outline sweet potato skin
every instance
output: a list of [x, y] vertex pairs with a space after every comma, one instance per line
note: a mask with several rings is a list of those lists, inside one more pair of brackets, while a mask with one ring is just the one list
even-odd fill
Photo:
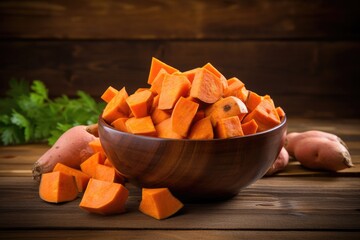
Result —
[[292, 156], [294, 155], [294, 151], [295, 147], [300, 140], [305, 138], [314, 137], [320, 137], [325, 138], [332, 141], [338, 142], [348, 149], [348, 148], [346, 144], [341, 138], [336, 135], [331, 133], [318, 130], [307, 130], [309, 131], [299, 132], [292, 132], [287, 134], [286, 139], [285, 146], [289, 154]]
[[80, 125], [71, 128], [62, 134], [52, 147], [48, 150], [34, 163], [32, 171], [33, 177], [36, 180], [40, 180], [41, 175], [42, 173], [51, 172], [57, 163], [59, 162], [73, 168], [79, 169], [81, 163], [93, 154], [93, 151], [88, 143], [96, 139], [96, 137], [88, 132], [85, 125]]
[[296, 144], [294, 148], [294, 158], [298, 161], [305, 167], [311, 169], [318, 170], [339, 171], [353, 166], [349, 152], [344, 145], [337, 141], [333, 141], [327, 138], [323, 137], [313, 137], [301, 138]]
[[287, 151], [283, 146], [278, 156], [275, 160], [272, 166], [270, 167], [265, 175], [265, 176], [269, 176], [273, 175], [278, 172], [284, 169], [288, 165], [290, 156], [289, 155]]

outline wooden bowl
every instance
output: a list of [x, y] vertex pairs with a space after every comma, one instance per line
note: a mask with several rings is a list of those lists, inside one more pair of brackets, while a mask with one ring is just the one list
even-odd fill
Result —
[[149, 188], [168, 187], [174, 195], [183, 201], [214, 200], [226, 199], [235, 196], [244, 188], [263, 177], [278, 155], [284, 143], [287, 127], [287, 118], [282, 119], [281, 124], [267, 131], [251, 135], [226, 139], [202, 140], [188, 140], [168, 139], [135, 135], [119, 131], [108, 125], [100, 116], [99, 121], [99, 136], [105, 152], [117, 170], [137, 186]]

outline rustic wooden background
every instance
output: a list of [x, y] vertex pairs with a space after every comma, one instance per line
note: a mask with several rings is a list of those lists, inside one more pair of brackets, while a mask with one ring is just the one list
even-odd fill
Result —
[[178, 1], [172, 0], [126, 0], [122, 1], [110, 0], [47, 1], [35, 0], [0, 0], [0, 95], [3, 97], [10, 77], [31, 81], [37, 79], [42, 80], [48, 86], [51, 96], [58, 96], [62, 94], [74, 95], [77, 90], [84, 90], [97, 98], [110, 85], [119, 88], [125, 85], [129, 92], [145, 85], [152, 55], [182, 70], [187, 70], [211, 62], [227, 77], [235, 76], [244, 81], [248, 88], [263, 94], [270, 94], [278, 105], [283, 106], [289, 116], [328, 118], [336, 117], [359, 118], [359, 95], [357, 86], [360, 79], [360, 0], [315, 0], [311, 1], [293, 0], [229, 0], [225, 1], [191, 0]]

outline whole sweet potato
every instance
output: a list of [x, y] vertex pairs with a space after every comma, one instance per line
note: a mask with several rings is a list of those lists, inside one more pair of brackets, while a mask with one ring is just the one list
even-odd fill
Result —
[[304, 166], [311, 169], [323, 170], [336, 171], [342, 170], [353, 166], [350, 154], [348, 150], [342, 143], [338, 141], [334, 141], [328, 138], [312, 136], [299, 139], [294, 146], [294, 157]]
[[34, 179], [39, 180], [42, 173], [51, 172], [57, 163], [59, 162], [73, 168], [79, 168], [80, 164], [94, 153], [88, 143], [97, 138], [86, 130], [86, 126], [80, 125], [71, 128], [61, 135], [54, 145], [39, 158], [35, 163], [32, 170], [33, 176]]
[[284, 169], [288, 165], [289, 159], [289, 155], [287, 151], [283, 146], [278, 156], [271, 167], [270, 167], [265, 175], [266, 176], [270, 176]]

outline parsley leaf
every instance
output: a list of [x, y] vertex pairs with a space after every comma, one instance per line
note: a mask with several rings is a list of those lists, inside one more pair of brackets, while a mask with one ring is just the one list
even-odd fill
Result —
[[42, 81], [36, 80], [30, 85], [25, 80], [15, 80], [13, 79], [9, 81], [9, 89], [6, 94], [7, 98], [0, 100], [0, 144], [4, 145], [15, 144], [20, 144], [46, 141], [51, 145], [67, 130], [72, 127], [78, 125], [86, 125], [96, 123], [99, 115], [106, 104], [104, 102], [98, 103], [89, 95], [82, 91], [77, 91], [77, 98], [70, 98], [64, 95], [51, 100], [48, 95], [48, 90]]

